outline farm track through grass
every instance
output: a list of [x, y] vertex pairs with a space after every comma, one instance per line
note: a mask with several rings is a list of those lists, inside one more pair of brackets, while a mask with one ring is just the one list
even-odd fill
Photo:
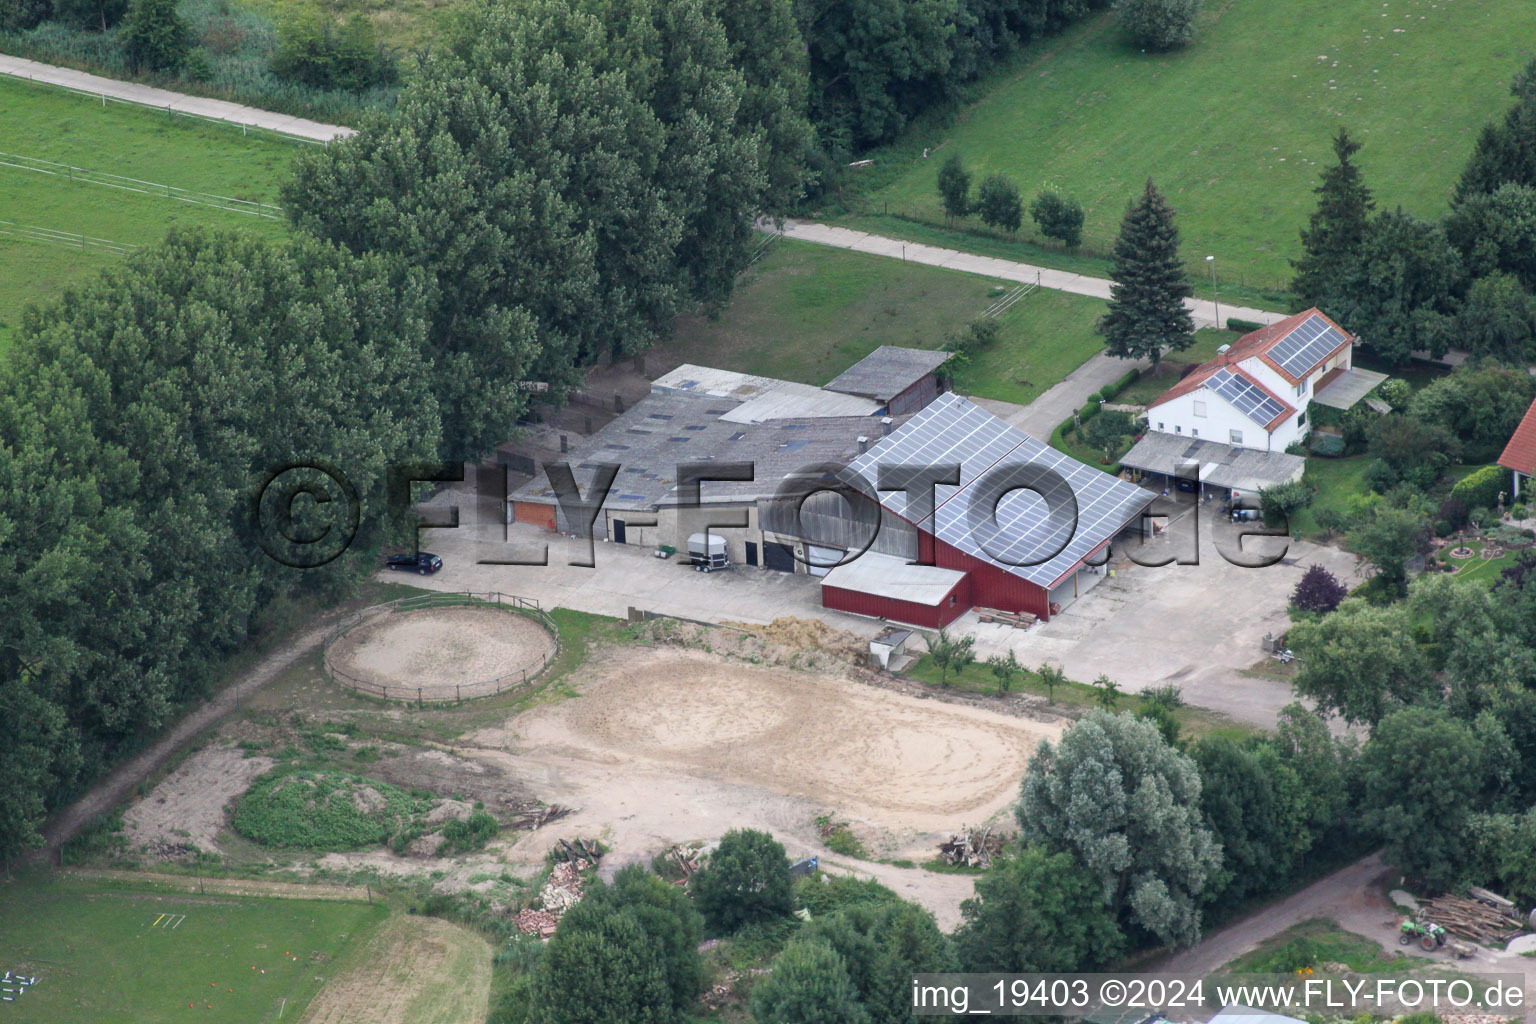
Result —
[[1028, 198], [1048, 183], [1075, 194], [1086, 209], [1085, 249], [1107, 253], [1127, 202], [1151, 175], [1179, 212], [1185, 258], [1193, 264], [1214, 253], [1221, 278], [1266, 288], [1285, 287], [1321, 169], [1331, 161], [1330, 136], [1344, 125], [1365, 144], [1358, 161], [1383, 210], [1400, 205], [1419, 216], [1438, 217], [1482, 126], [1509, 106], [1508, 84], [1529, 56], [1522, 44], [1536, 28], [1536, 5], [1494, 0], [1291, 0], [1285, 3], [1208, 3], [1195, 44], [1178, 52], [1150, 56], [1131, 49], [1109, 13], [1028, 49], [992, 77], [993, 89], [948, 127], [916, 130], [887, 151], [878, 152], [863, 207], [942, 223], [935, 179], [941, 160], [960, 153], [977, 181], [996, 171], [1012, 176]]

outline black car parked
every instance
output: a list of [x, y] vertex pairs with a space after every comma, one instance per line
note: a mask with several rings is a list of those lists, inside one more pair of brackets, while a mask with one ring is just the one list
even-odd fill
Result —
[[402, 571], [415, 571], [422, 575], [429, 575], [441, 569], [443, 564], [441, 558], [433, 553], [423, 551], [415, 554], [405, 553], [387, 556], [386, 567], [393, 570]]

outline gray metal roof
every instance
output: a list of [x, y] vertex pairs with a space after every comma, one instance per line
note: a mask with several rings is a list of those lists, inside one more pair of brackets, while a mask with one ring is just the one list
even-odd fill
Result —
[[[755, 479], [750, 482], [704, 482], [701, 486], [701, 502], [745, 502], [772, 495], [786, 476], [809, 465], [834, 461], [843, 462], [857, 455], [857, 437], [878, 437], [880, 422], [869, 417], [818, 417], [747, 424], [722, 419], [738, 405], [730, 400], [706, 395], [652, 393], [593, 435], [574, 444], [564, 458], [584, 495], [600, 463], [618, 463], [621, 467], [605, 501], [604, 508], [645, 509], [677, 502], [676, 468], [679, 463], [747, 461], [755, 464]], [[537, 477], [512, 493], [513, 500], [549, 503], [556, 498], [542, 467]]]
[[865, 397], [828, 391], [814, 386], [781, 380], [757, 396], [742, 402], [722, 417], [730, 422], [752, 423], [783, 419], [837, 416], [871, 416], [883, 407], [881, 403]]
[[1160, 432], [1150, 431], [1120, 460], [1121, 465], [1144, 471], [1172, 475], [1192, 463], [1199, 463], [1199, 480], [1214, 486], [1251, 492], [1300, 478], [1305, 465], [1304, 458], [1290, 454], [1234, 446], [1214, 441]]
[[1388, 374], [1355, 368], [1345, 370], [1313, 395], [1313, 401], [1323, 405], [1342, 410], [1350, 409], [1386, 379]]
[[762, 394], [782, 382], [774, 378], [684, 363], [653, 381], [652, 392], [656, 394], [680, 394], [703, 395], [741, 402]]
[[950, 356], [949, 352], [888, 346], [881, 346], [824, 386], [826, 390], [862, 396], [885, 402], [895, 397], [944, 363]]
[[948, 593], [967, 575], [963, 571], [909, 563], [904, 559], [869, 551], [850, 561], [832, 568], [821, 580], [821, 585], [933, 607], [939, 605]]
[[[964, 552], [1045, 588], [1053, 585], [1079, 562], [1133, 520], [1155, 498], [1149, 492], [1062, 454], [959, 396], [946, 393], [852, 463], [849, 481], [880, 500], [884, 507]], [[908, 510], [904, 491], [875, 491], [880, 464], [960, 465], [959, 486], [936, 486], [934, 511]], [[1006, 495], [977, 486], [982, 480], [1010, 491]], [[1018, 489], [1030, 482], [1042, 493]]]

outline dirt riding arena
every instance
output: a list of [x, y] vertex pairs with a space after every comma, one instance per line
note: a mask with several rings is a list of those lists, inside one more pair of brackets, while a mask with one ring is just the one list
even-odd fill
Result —
[[360, 622], [335, 640], [325, 654], [326, 667], [339, 681], [373, 695], [397, 699], [451, 700], [488, 695], [533, 678], [553, 654], [557, 643], [549, 632], [531, 617], [494, 606], [468, 604], [420, 608], [406, 611], [384, 610]]
[[[732, 827], [766, 827], [782, 837], [804, 835], [815, 815], [828, 813], [851, 820], [871, 843], [888, 850], [930, 849], [933, 837], [951, 828], [1007, 817], [1029, 760], [1040, 740], [1058, 738], [1060, 727], [983, 709], [906, 696], [840, 676], [748, 664], [696, 650], [628, 646], [609, 650], [585, 666], [577, 686], [580, 696], [531, 711], [466, 738], [465, 755], [498, 761], [525, 779], [544, 799], [581, 809], [555, 827], [566, 834], [585, 824], [604, 831], [617, 864], [677, 840], [715, 836]], [[541, 858], [548, 839], [535, 832], [517, 847]]]

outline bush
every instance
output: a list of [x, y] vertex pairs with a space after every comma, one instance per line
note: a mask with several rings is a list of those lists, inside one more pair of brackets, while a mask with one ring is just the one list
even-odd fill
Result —
[[1349, 591], [1330, 571], [1320, 565], [1314, 564], [1305, 573], [1292, 594], [1291, 605], [1303, 611], [1318, 613], [1327, 613], [1335, 610]]
[[1510, 517], [1516, 520], [1524, 520], [1528, 514], [1527, 506], [1522, 503], [1516, 503], [1510, 507]]
[[750, 923], [788, 916], [791, 911], [791, 879], [785, 849], [767, 833], [754, 830], [734, 830], [725, 834], [706, 866], [695, 875], [692, 886], [696, 905], [715, 931], [728, 933]]
[[1229, 318], [1226, 322], [1226, 328], [1231, 331], [1245, 334], [1254, 331], [1263, 329], [1265, 325], [1257, 322], [1249, 321], [1236, 318]]
[[294, 17], [282, 26], [279, 33], [279, 47], [272, 59], [272, 68], [279, 76], [318, 89], [340, 89], [359, 93], [373, 87], [394, 84], [399, 78], [396, 63], [378, 42], [371, 22], [359, 12], [340, 27], [330, 18], [314, 14]]
[[1466, 524], [1470, 510], [1467, 502], [1456, 498], [1446, 498], [1440, 502], [1437, 511], [1438, 518], [1447, 522], [1451, 530], [1459, 529]]
[[338, 772], [273, 771], [257, 779], [237, 803], [230, 821], [236, 832], [264, 846], [321, 850], [354, 850], [420, 834], [432, 800], [413, 796], [392, 785]]
[[1469, 508], [1491, 508], [1497, 505], [1501, 493], [1507, 492], [1510, 482], [1508, 471], [1498, 465], [1487, 465], [1476, 470], [1459, 481], [1452, 488], [1450, 494], [1452, 498], [1464, 503]]
[[1195, 18], [1200, 5], [1199, 0], [1116, 0], [1115, 9], [1121, 24], [1139, 46], [1149, 50], [1162, 51], [1178, 48], [1191, 42], [1195, 36]]
[[442, 829], [442, 840], [436, 854], [442, 856], [481, 849], [499, 833], [500, 827], [496, 818], [483, 810], [477, 810], [464, 820], [449, 820]]
[[1343, 456], [1345, 451], [1345, 443], [1343, 438], [1335, 434], [1321, 433], [1314, 433], [1310, 440], [1310, 449], [1314, 454], [1324, 457], [1333, 458]]
[[1096, 400], [1091, 400], [1082, 407], [1078, 412], [1078, 418], [1079, 422], [1085, 424], [1098, 414], [1101, 408], [1100, 403]]
[[134, 68], [165, 72], [179, 71], [186, 62], [191, 47], [189, 30], [177, 11], [177, 0], [133, 0], [123, 19], [121, 33], [126, 58]]
[[1390, 378], [1382, 383], [1376, 390], [1377, 396], [1390, 405], [1394, 411], [1404, 411], [1412, 397], [1413, 392], [1410, 384], [1405, 380], [1398, 378]]
[[1016, 232], [1022, 223], [1022, 202], [1018, 188], [1003, 174], [994, 174], [985, 179], [979, 187], [975, 211], [988, 226], [1001, 228], [1012, 234]]
[[1097, 395], [1107, 401], [1115, 398], [1128, 387], [1139, 379], [1139, 371], [1132, 370], [1114, 382], [1104, 387]]
[[1054, 190], [1049, 189], [1041, 192], [1030, 206], [1030, 214], [1043, 236], [1059, 240], [1068, 248], [1075, 248], [1081, 243], [1084, 218], [1083, 208], [1074, 197], [1065, 197]]
[[1435, 536], [1442, 539], [1448, 537], [1455, 529], [1448, 520], [1440, 519], [1435, 522], [1433, 529]]

